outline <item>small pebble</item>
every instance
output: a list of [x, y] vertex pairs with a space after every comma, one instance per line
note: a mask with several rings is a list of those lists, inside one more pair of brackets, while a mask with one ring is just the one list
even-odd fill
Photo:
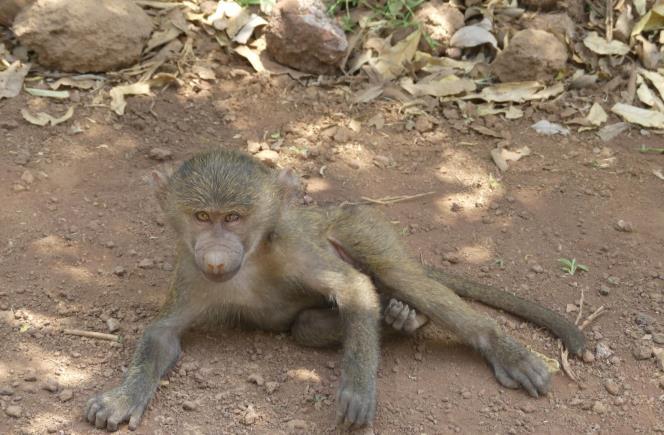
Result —
[[599, 414], [603, 414], [607, 412], [607, 407], [603, 402], [599, 401], [595, 401], [592, 407], [592, 411]]
[[35, 178], [32, 173], [28, 170], [25, 170], [22, 175], [20, 180], [27, 184], [33, 184], [35, 180]]
[[619, 395], [621, 390], [619, 385], [618, 384], [618, 383], [613, 380], [608, 380], [605, 384], [604, 386], [608, 393], [614, 396], [618, 396]]
[[62, 402], [66, 402], [72, 399], [73, 397], [73, 391], [69, 389], [66, 389], [59, 393], [59, 398]]
[[153, 260], [148, 258], [147, 258], [140, 260], [138, 264], [138, 267], [142, 269], [150, 269], [154, 268], [155, 264]]
[[615, 229], [622, 232], [630, 233], [634, 231], [634, 229], [633, 225], [629, 222], [622, 220], [618, 220], [615, 225]]
[[582, 357], [584, 362], [587, 363], [591, 363], [595, 361], [595, 356], [590, 350], [586, 349], [584, 352]]
[[537, 264], [536, 264], [532, 266], [531, 265], [531, 270], [536, 273], [543, 273], [544, 271], [543, 267], [541, 265]]
[[259, 417], [254, 408], [253, 405], [249, 405], [246, 412], [242, 418], [241, 423], [245, 425], [253, 425], [257, 421]]
[[600, 286], [599, 293], [600, 295], [604, 296], [608, 296], [610, 293], [610, 288], [607, 286], [603, 284]]
[[173, 155], [171, 151], [169, 150], [164, 149], [160, 148], [152, 148], [149, 152], [149, 157], [154, 160], [159, 161], [163, 161], [172, 159]]
[[11, 396], [14, 394], [14, 390], [11, 387], [7, 386], [0, 386], [0, 396]]
[[639, 344], [637, 344], [632, 350], [632, 354], [636, 360], [645, 360], [649, 359], [652, 355], [652, 350], [650, 346]]
[[613, 352], [610, 348], [605, 342], [601, 341], [596, 344], [596, 348], [595, 355], [597, 359], [606, 359], [613, 355]]
[[116, 275], [120, 277], [125, 276], [127, 272], [125, 268], [121, 266], [118, 266], [114, 268], [113, 273]]
[[265, 390], [267, 394], [271, 394], [275, 392], [278, 389], [279, 385], [277, 382], [270, 381], [265, 383]]
[[113, 333], [119, 330], [120, 328], [120, 323], [117, 319], [110, 317], [106, 320], [107, 327], [109, 332]]
[[451, 263], [452, 264], [457, 264], [460, 262], [460, 258], [458, 254], [454, 252], [447, 252], [442, 255], [442, 259]]
[[187, 411], [194, 411], [197, 409], [198, 405], [196, 402], [192, 401], [184, 401], [182, 405], [182, 408]]
[[532, 404], [527, 403], [525, 404], [520, 406], [520, 408], [523, 412], [527, 414], [533, 413], [537, 410], [536, 409]]
[[664, 333], [654, 333], [652, 336], [653, 342], [657, 344], [664, 344]]
[[259, 374], [250, 374], [248, 377], [248, 382], [253, 383], [259, 386], [265, 385], [264, 384], [265, 382], [263, 377]]
[[16, 405], [10, 405], [5, 409], [5, 413], [9, 416], [15, 418], [20, 418], [22, 415], [22, 409], [20, 406]]
[[42, 387], [43, 389], [52, 393], [56, 393], [59, 389], [60, 387], [58, 381], [52, 378], [48, 379], [47, 379]]

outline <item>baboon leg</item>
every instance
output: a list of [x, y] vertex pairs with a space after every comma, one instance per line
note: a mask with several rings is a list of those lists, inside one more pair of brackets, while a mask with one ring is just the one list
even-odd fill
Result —
[[[300, 313], [291, 328], [291, 334], [298, 344], [309, 347], [335, 347], [342, 344], [342, 325], [338, 309], [334, 308], [306, 309]], [[390, 327], [382, 328], [383, 334], [391, 335], [395, 333], [411, 334], [428, 322], [428, 318], [397, 299], [381, 296], [381, 302], [384, 323]]]

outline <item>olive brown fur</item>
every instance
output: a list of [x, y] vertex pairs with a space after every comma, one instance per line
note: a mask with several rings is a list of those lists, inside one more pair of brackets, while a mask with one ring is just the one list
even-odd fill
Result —
[[178, 258], [169, 295], [158, 317], [145, 330], [122, 384], [88, 400], [85, 412], [88, 422], [113, 432], [125, 421], [135, 430], [162, 378], [180, 357], [180, 335], [194, 325], [207, 323], [257, 328], [278, 332], [290, 332], [296, 341], [307, 346], [343, 345], [342, 375], [337, 397], [337, 422], [345, 426], [361, 426], [372, 422], [375, 412], [381, 319], [394, 330], [410, 333], [430, 320], [450, 330], [485, 357], [500, 384], [510, 388], [522, 388], [535, 397], [547, 393], [551, 373], [538, 357], [500, 329], [496, 322], [474, 310], [458, 296], [468, 297], [515, 314], [553, 331], [575, 355], [582, 353], [585, 338], [576, 326], [552, 311], [511, 294], [422, 266], [407, 254], [407, 249], [385, 217], [375, 208], [359, 206], [339, 207], [295, 206], [293, 199], [298, 180], [291, 172], [270, 169], [243, 152], [219, 149], [194, 156], [172, 174], [154, 173], [157, 200], [176, 233]]

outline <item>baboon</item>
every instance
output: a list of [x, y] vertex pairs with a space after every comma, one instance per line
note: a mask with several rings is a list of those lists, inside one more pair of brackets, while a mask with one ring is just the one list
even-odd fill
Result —
[[519, 315], [547, 328], [559, 336], [574, 355], [582, 352], [585, 337], [576, 326], [552, 311], [503, 291], [469, 282], [423, 266], [410, 257], [391, 224], [374, 208], [363, 206], [333, 207], [296, 207], [292, 198], [294, 185], [291, 173], [268, 168], [243, 152], [219, 149], [194, 156], [170, 175], [154, 173], [157, 200], [178, 237], [176, 270], [167, 301], [156, 320], [145, 329], [122, 385], [89, 399], [85, 412], [88, 422], [113, 432], [125, 421], [135, 430], [162, 377], [176, 362], [180, 353], [180, 335], [197, 323], [215, 322], [231, 326], [246, 326], [272, 331], [289, 331], [297, 342], [310, 346], [343, 345], [342, 375], [337, 396], [337, 422], [348, 427], [369, 424], [374, 417], [381, 313], [393, 328], [411, 332], [429, 319], [455, 333], [461, 340], [481, 353], [491, 366], [498, 381], [507, 388], [523, 388], [534, 398], [547, 392], [551, 376], [543, 361], [501, 330], [493, 320], [473, 310], [456, 293]]

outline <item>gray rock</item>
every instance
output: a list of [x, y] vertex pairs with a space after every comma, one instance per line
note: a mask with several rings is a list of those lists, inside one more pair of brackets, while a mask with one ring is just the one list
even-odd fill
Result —
[[15, 418], [20, 418], [22, 415], [23, 411], [21, 407], [17, 405], [10, 405], [5, 409], [5, 413], [9, 416]]
[[275, 7], [266, 31], [267, 52], [278, 62], [304, 72], [316, 74], [335, 74], [339, 72], [339, 65], [345, 55], [348, 45], [345, 34], [326, 12], [323, 3], [317, 0], [281, 0]]
[[491, 65], [491, 72], [499, 78], [501, 82], [507, 82], [537, 80], [551, 80], [561, 70], [565, 68], [567, 60], [567, 47], [550, 33], [540, 30], [527, 29], [519, 32], [511, 39], [508, 47], [499, 54]]
[[80, 0], [67, 2], [47, 0], [35, 0], [31, 5], [23, 9], [15, 19], [13, 29], [21, 43], [36, 53], [40, 64], [62, 71], [75, 72], [99, 72], [115, 70], [136, 63], [139, 59], [145, 43], [152, 32], [152, 20], [144, 11], [131, 0]]
[[435, 42], [435, 46], [432, 47], [422, 38], [419, 46], [420, 50], [437, 55], [443, 54], [448, 47], [449, 40], [454, 33], [463, 26], [465, 22], [463, 13], [457, 8], [450, 3], [439, 0], [432, 0], [423, 3], [416, 11], [415, 15], [418, 21], [423, 25], [423, 29], [431, 40]]
[[652, 357], [652, 350], [650, 346], [642, 344], [637, 344], [632, 350], [633, 355], [636, 360], [646, 360]]

